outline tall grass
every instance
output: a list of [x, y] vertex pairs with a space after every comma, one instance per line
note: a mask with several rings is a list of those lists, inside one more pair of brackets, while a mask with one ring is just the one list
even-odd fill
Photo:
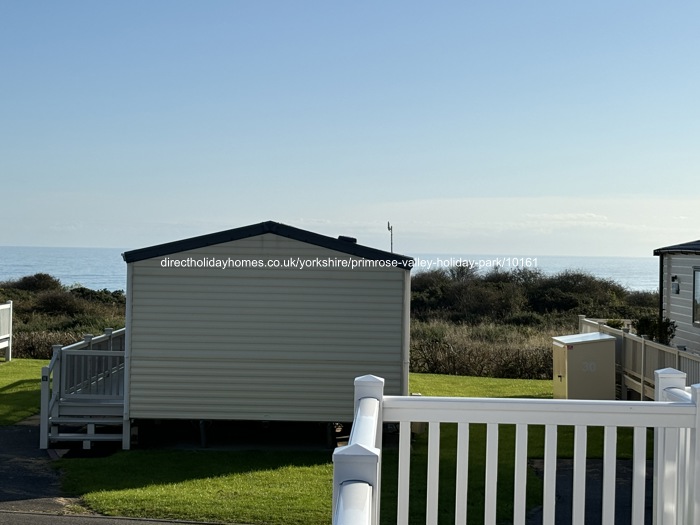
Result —
[[457, 324], [442, 320], [414, 321], [411, 328], [410, 363], [411, 371], [424, 373], [530, 379], [547, 379], [552, 377], [552, 336], [561, 335], [573, 328], [566, 325], [550, 326], [546, 328], [484, 322], [476, 324]]

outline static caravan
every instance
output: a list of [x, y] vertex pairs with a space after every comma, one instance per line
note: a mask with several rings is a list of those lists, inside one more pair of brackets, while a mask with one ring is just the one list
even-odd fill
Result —
[[153, 419], [170, 420], [263, 420], [338, 422], [352, 421], [353, 378], [367, 373], [385, 377], [387, 394], [407, 395], [408, 391], [410, 280], [412, 258], [360, 245], [351, 237], [332, 238], [271, 221], [254, 225], [126, 252], [122, 255], [127, 264], [127, 311], [125, 351], [125, 420]]
[[675, 336], [672, 342], [677, 346], [685, 346], [689, 351], [700, 352], [700, 239], [687, 243], [656, 249], [653, 254], [659, 257], [659, 272], [660, 316], [669, 318], [677, 323]]

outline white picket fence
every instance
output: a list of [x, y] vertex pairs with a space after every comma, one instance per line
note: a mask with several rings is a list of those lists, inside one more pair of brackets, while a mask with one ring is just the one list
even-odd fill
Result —
[[[697, 408], [700, 385], [686, 387], [686, 374], [673, 369], [662, 369], [655, 372], [656, 401], [599, 401], [538, 399], [456, 398], [383, 395], [384, 379], [373, 376], [363, 376], [355, 380], [355, 418], [349, 444], [334, 451], [333, 525], [378, 525], [381, 493], [382, 429], [385, 423], [399, 423], [397, 525], [407, 525], [409, 521], [409, 484], [411, 464], [411, 423], [420, 421], [428, 424], [428, 457], [426, 507], [426, 525], [436, 525], [438, 520], [440, 423], [456, 423], [458, 429], [457, 448], [455, 525], [466, 524], [468, 498], [484, 497], [484, 525], [495, 525], [497, 497], [500, 425], [515, 425], [514, 462], [513, 525], [525, 525], [528, 511], [526, 507], [528, 427], [542, 424], [545, 429], [543, 508], [543, 525], [555, 525], [558, 426], [574, 426], [572, 525], [586, 525], [586, 491], [587, 431], [589, 427], [604, 427], [602, 524], [615, 524], [617, 449], [618, 428], [629, 427], [634, 429], [631, 519], [625, 523], [644, 524], [647, 429], [654, 428], [654, 465], [653, 518], [656, 525], [691, 525], [700, 523], [700, 414]], [[485, 490], [482, 495], [468, 491], [469, 443], [470, 424], [487, 424]]]
[[12, 357], [12, 301], [8, 301], [5, 303], [0, 305], [0, 352], [4, 353], [5, 361], [11, 361]]

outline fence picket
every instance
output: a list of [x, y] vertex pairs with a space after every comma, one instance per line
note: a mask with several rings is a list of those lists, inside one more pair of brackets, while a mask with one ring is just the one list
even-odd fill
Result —
[[469, 449], [469, 424], [461, 421], [458, 425], [457, 450], [456, 487], [455, 525], [467, 524], [468, 479]]
[[498, 444], [499, 428], [498, 424], [491, 423], [487, 425], [487, 441], [486, 456], [485, 479], [484, 523], [486, 525], [496, 525], [497, 493], [498, 457]]
[[397, 516], [397, 525], [408, 525], [409, 517], [410, 458], [411, 444], [411, 421], [400, 421], [399, 426], [400, 430], [399, 445], [398, 487]]
[[586, 468], [587, 464], [586, 450], [587, 442], [587, 426], [576, 425], [575, 428], [574, 440], [573, 491], [572, 516], [572, 525], [584, 525], [585, 521]]
[[439, 478], [440, 435], [440, 422], [429, 422], [428, 449], [428, 462], [427, 485], [427, 506], [426, 510], [427, 514], [426, 521], [426, 525], [437, 525], [438, 521], [438, 500]]
[[662, 477], [659, 484], [660, 496], [658, 501], [662, 506], [662, 519], [661, 523], [676, 523], [676, 513], [678, 502], [678, 480], [676, 470], [670, 466], [675, 464], [679, 450], [679, 428], [668, 428], [661, 431], [665, 434], [664, 441]]
[[632, 524], [639, 524], [644, 523], [645, 495], [646, 463], [646, 445], [647, 439], [646, 435], [647, 431], [647, 427], [635, 427], [633, 441], [633, 469], [632, 492]]
[[514, 477], [514, 514], [513, 521], [514, 525], [525, 525], [526, 515], [526, 499], [527, 477], [527, 453], [528, 425], [520, 423], [516, 425], [515, 454]]
[[603, 474], [602, 513], [602, 523], [614, 523], [615, 509], [616, 476], [617, 456], [617, 427], [606, 426], [604, 430]]
[[557, 456], [557, 425], [550, 424], [545, 426], [545, 443], [544, 466], [544, 483], [543, 506], [543, 525], [555, 525], [555, 503]]

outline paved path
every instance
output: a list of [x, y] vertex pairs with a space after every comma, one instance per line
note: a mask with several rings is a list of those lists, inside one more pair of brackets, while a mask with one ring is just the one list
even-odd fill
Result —
[[[62, 515], [35, 513], [25, 513], [0, 511], [0, 525], [156, 525], [191, 524], [202, 525], [196, 522], [174, 521], [142, 520], [96, 516]], [[210, 522], [205, 525], [212, 525]]]
[[34, 420], [29, 420], [23, 424], [0, 427], [0, 488], [0, 510], [9, 511], [34, 511], [56, 513], [63, 512], [66, 504], [70, 501], [62, 497], [58, 474], [49, 466], [50, 460], [46, 452], [39, 449], [39, 429]]
[[[570, 525], [572, 518], [573, 488], [573, 460], [560, 459], [557, 466], [555, 508], [555, 525]], [[602, 524], [603, 461], [599, 459], [588, 459], [586, 470], [586, 493], [585, 520], [586, 524]], [[632, 485], [632, 460], [618, 460], [616, 468], [616, 480], [615, 523], [630, 523], [631, 515]], [[652, 491], [653, 477], [652, 473], [653, 461], [647, 461], [647, 467], [645, 509], [645, 522], [632, 525], [652, 525]], [[542, 523], [542, 508], [538, 507], [528, 514], [527, 525], [538, 525]], [[538, 476], [543, 479], [544, 465], [544, 460], [530, 460], [530, 465]]]

